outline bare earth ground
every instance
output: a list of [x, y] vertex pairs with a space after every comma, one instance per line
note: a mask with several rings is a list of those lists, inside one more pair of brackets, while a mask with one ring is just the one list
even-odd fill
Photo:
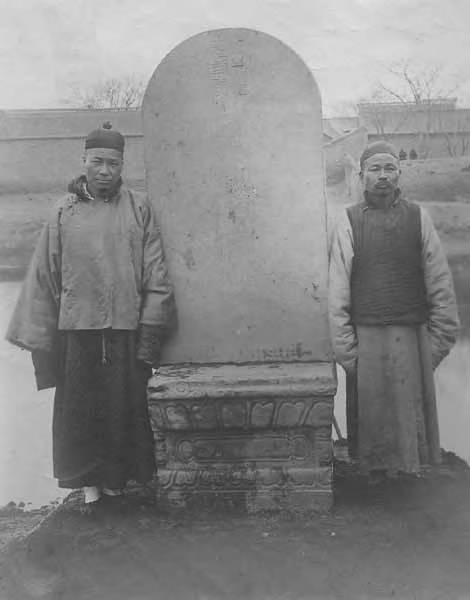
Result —
[[470, 598], [470, 476], [468, 468], [454, 458], [453, 465], [440, 474], [412, 481], [402, 481], [372, 487], [350, 472], [350, 467], [342, 461], [336, 464], [335, 505], [330, 515], [291, 516], [284, 514], [253, 516], [221, 509], [168, 513], [132, 490], [122, 502], [109, 501], [92, 517], [83, 517], [78, 510], [79, 499], [74, 496], [39, 522], [40, 514], [27, 515], [12, 509], [0, 519], [2, 531], [15, 519], [21, 531], [3, 550], [0, 577], [0, 596], [1, 600], [60, 599], [72, 600], [91, 599], [95, 600], [266, 599], [368, 599], [389, 598], [423, 600], [453, 600]]

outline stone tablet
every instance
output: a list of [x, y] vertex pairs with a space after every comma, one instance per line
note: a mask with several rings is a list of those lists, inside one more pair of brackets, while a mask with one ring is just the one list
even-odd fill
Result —
[[269, 509], [326, 510], [331, 504], [331, 429], [335, 384], [327, 324], [327, 250], [322, 145], [321, 105], [318, 90], [309, 69], [291, 49], [268, 35], [245, 29], [225, 29], [200, 34], [179, 45], [162, 61], [149, 83], [143, 106], [145, 157], [148, 189], [160, 220], [170, 273], [175, 289], [180, 329], [165, 350], [164, 363], [149, 383], [149, 408], [155, 440], [159, 501], [179, 505], [223, 499], [253, 511]]
[[150, 81], [143, 103], [143, 118], [147, 187], [160, 221], [170, 273], [175, 289], [179, 320], [179, 330], [165, 350], [164, 363], [330, 362], [331, 357], [327, 323], [327, 245], [322, 147], [321, 99], [314, 78], [305, 63], [287, 45], [268, 35], [248, 29], [224, 29], [198, 34], [179, 45], [161, 62]]

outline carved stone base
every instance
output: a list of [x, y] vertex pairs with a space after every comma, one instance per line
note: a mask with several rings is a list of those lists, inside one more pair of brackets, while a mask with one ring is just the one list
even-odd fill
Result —
[[278, 363], [256, 365], [164, 366], [149, 384], [149, 407], [156, 445], [156, 460], [158, 467], [158, 496], [172, 505], [185, 506], [194, 502], [226, 501], [230, 504], [246, 507], [248, 511], [280, 509], [300, 511], [327, 510], [331, 504], [332, 447], [331, 430], [336, 382], [332, 366], [327, 363]]

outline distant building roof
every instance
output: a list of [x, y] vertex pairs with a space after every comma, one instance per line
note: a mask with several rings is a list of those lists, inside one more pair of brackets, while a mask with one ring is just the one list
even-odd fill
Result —
[[140, 109], [118, 110], [114, 109], [41, 109], [37, 110], [0, 110], [0, 139], [49, 138], [75, 137], [79, 138], [84, 137], [92, 130], [100, 126], [106, 121], [110, 121], [114, 129], [117, 129], [127, 136], [134, 135], [142, 135], [141, 113]]
[[415, 102], [403, 102], [399, 101], [387, 102], [361, 102], [357, 105], [359, 109], [375, 108], [380, 107], [390, 111], [394, 110], [399, 111], [407, 110], [422, 106], [433, 107], [440, 109], [457, 109], [457, 97], [437, 97], [423, 100], [419, 103]]
[[422, 104], [398, 103], [362, 103], [358, 105], [360, 123], [367, 128], [369, 132], [383, 134], [415, 134], [419, 132], [438, 133], [470, 132], [470, 109], [463, 109], [455, 108], [455, 102], [431, 102]]
[[357, 117], [335, 117], [331, 118], [327, 118], [323, 119], [323, 132], [331, 139], [338, 137], [357, 129], [359, 125], [359, 121]]
[[[142, 128], [141, 109], [39, 109], [37, 110], [0, 110], [0, 139], [33, 139], [56, 138], [83, 138], [92, 130], [100, 126], [106, 121], [110, 121], [114, 129], [118, 129], [126, 136], [142, 136], [143, 132]], [[358, 119], [354, 117], [337, 117], [323, 120], [323, 131], [324, 141], [328, 142], [354, 130], [358, 128]]]
[[424, 132], [431, 133], [470, 132], [470, 109], [466, 108], [446, 109], [442, 110], [426, 106], [416, 105], [409, 110], [397, 111], [389, 111], [380, 106], [363, 108], [359, 109], [359, 120], [370, 132], [387, 134], [400, 133], [413, 133]]
[[323, 133], [324, 137], [328, 140], [332, 140], [341, 135], [332, 125], [329, 120], [330, 119], [323, 119]]

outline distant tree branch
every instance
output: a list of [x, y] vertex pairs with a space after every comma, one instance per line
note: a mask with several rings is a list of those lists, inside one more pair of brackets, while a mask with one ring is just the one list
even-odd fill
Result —
[[81, 108], [98, 109], [110, 108], [127, 110], [140, 107], [145, 90], [145, 85], [142, 80], [131, 77], [120, 78], [109, 78], [92, 86], [87, 89], [74, 89], [72, 95], [72, 102]]
[[[431, 134], [434, 130], [436, 122], [441, 123], [441, 112], [438, 105], [445, 101], [451, 104], [456, 101], [454, 97], [459, 85], [456, 79], [452, 80], [440, 65], [426, 67], [414, 64], [410, 61], [404, 61], [386, 69], [382, 80], [377, 83], [369, 100], [361, 104], [365, 104], [360, 112], [365, 124], [375, 128], [376, 132], [386, 139], [395, 133], [403, 131], [403, 126], [408, 122], [407, 132], [415, 135], [420, 146], [422, 156], [427, 156], [431, 146]], [[462, 133], [458, 127], [445, 135], [448, 154], [455, 155], [459, 146], [463, 152], [468, 149], [467, 140], [462, 138]], [[395, 108], [391, 108], [388, 103], [395, 104]], [[445, 110], [447, 120], [449, 106]]]
[[403, 103], [412, 103], [417, 105], [428, 104], [433, 100], [438, 99], [444, 96], [448, 97], [455, 93], [458, 88], [458, 84], [451, 86], [450, 84], [444, 85], [445, 74], [443, 68], [439, 65], [428, 67], [423, 67], [413, 64], [409, 61], [404, 61], [387, 69], [388, 79], [388, 83], [380, 82], [377, 86], [377, 90], [381, 92], [385, 100], [397, 101]]

